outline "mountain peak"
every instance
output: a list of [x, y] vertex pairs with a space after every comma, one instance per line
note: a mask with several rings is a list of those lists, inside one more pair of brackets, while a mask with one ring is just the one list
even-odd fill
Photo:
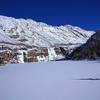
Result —
[[19, 41], [17, 42], [23, 43], [27, 45], [30, 45], [45, 47], [53, 45], [53, 46], [57, 44], [58, 45], [64, 44], [66, 45], [70, 43], [71, 44], [80, 44], [85, 43], [88, 38], [95, 32], [91, 31], [87, 31], [78, 27], [69, 25], [60, 26], [56, 26], [48, 25], [45, 23], [41, 22], [37, 22], [31, 19], [25, 19], [21, 18], [17, 19], [16, 18], [3, 16], [1, 14], [0, 19], [0, 36], [1, 34], [1, 33], [5, 35], [11, 39], [12, 40]]

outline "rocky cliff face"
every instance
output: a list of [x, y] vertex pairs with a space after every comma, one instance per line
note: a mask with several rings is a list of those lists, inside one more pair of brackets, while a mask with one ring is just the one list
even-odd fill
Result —
[[74, 50], [71, 54], [67, 55], [66, 56], [67, 59], [77, 60], [84, 59], [95, 59], [99, 57], [100, 57], [100, 31], [98, 31], [90, 37], [85, 44], [82, 45]]

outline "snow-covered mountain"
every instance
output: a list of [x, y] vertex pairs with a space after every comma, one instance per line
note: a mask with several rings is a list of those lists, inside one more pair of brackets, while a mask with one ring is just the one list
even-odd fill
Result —
[[69, 25], [61, 26], [54, 26], [48, 25], [44, 23], [40, 22], [37, 22], [31, 19], [16, 19], [11, 17], [1, 16], [0, 17], [0, 42], [6, 43], [17, 44], [22, 44], [20, 43], [26, 44], [32, 46], [46, 47], [50, 46], [59, 45], [76, 44], [81, 44], [85, 43], [90, 36], [95, 32], [92, 31], [87, 31], [78, 27]]

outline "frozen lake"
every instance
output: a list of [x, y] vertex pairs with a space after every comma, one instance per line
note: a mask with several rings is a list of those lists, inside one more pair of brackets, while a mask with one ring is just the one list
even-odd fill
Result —
[[41, 63], [37, 63], [31, 64], [33, 63], [27, 64], [15, 64], [11, 65], [9, 64], [3, 67], [0, 67], [0, 100], [100, 100], [100, 61], [60, 61], [58, 62], [51, 62]]

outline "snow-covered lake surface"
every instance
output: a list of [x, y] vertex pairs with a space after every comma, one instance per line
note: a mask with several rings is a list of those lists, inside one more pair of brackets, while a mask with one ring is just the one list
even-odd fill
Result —
[[9, 64], [5, 66], [0, 68], [0, 100], [100, 100], [100, 62], [98, 61], [61, 61], [57, 62], [51, 62], [41, 63], [37, 63], [31, 64], [33, 63], [27, 64], [12, 64], [14, 65]]

